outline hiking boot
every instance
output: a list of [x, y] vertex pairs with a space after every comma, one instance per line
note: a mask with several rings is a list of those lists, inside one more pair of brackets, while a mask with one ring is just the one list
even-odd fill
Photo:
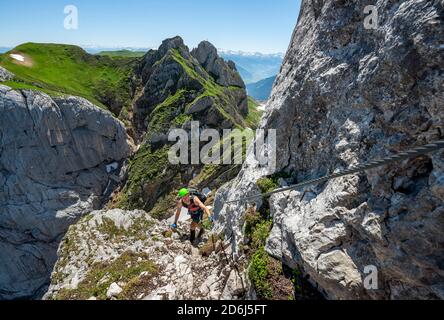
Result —
[[201, 238], [205, 233], [205, 229], [203, 228], [201, 228], [197, 237], [197, 238]]
[[190, 242], [193, 243], [196, 237], [195, 232], [196, 231], [192, 230], [190, 232]]

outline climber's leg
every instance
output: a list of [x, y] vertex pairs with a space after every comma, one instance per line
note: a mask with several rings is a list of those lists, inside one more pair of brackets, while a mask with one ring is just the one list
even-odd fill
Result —
[[200, 238], [204, 235], [205, 231], [205, 230], [202, 224], [199, 224], [199, 227], [200, 229], [199, 233], [197, 237]]
[[203, 210], [198, 210], [200, 211], [196, 212], [195, 218], [193, 220], [199, 228], [200, 229], [197, 238], [198, 238], [202, 237], [205, 231], [203, 227], [203, 218], [204, 214]]
[[198, 224], [197, 223], [193, 221], [191, 224], [190, 231], [190, 242], [193, 242], [195, 239], [195, 231], [198, 226]]
[[197, 237], [200, 238], [204, 235], [205, 231], [205, 230], [201, 225], [199, 233]]

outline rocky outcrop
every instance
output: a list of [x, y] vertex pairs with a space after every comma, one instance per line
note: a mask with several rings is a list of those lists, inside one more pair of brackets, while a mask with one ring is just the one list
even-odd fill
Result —
[[[444, 9], [441, 1], [377, 1], [379, 27], [375, 30], [364, 28], [366, 1], [325, 1], [303, 1], [298, 24], [268, 105], [263, 127], [277, 129], [277, 172], [288, 174], [287, 183], [294, 183], [322, 176], [331, 172], [443, 138], [444, 83], [443, 70]], [[385, 166], [357, 175], [332, 180], [325, 184], [271, 196], [269, 203], [274, 226], [266, 247], [268, 252], [293, 267], [299, 266], [325, 296], [331, 299], [444, 299], [443, 251], [444, 235], [444, 152], [437, 153]], [[244, 207], [237, 204], [224, 204], [223, 200], [229, 200], [260, 192], [255, 182], [261, 177], [273, 174], [252, 161], [245, 165], [238, 178], [220, 192], [217, 199], [217, 209], [220, 223], [218, 228], [229, 234], [233, 228], [237, 243], [241, 243]], [[373, 270], [377, 267], [378, 287], [372, 290], [365, 287], [366, 271]]]
[[[211, 112], [217, 116], [219, 123], [224, 123], [229, 127], [234, 123], [242, 126], [243, 119], [248, 113], [247, 97], [244, 84], [233, 63], [227, 63], [217, 55], [217, 50], [206, 41], [191, 53], [180, 37], [163, 40], [162, 45], [156, 50], [150, 50], [143, 58], [140, 64], [136, 69], [136, 74], [141, 87], [140, 93], [135, 101], [133, 123], [140, 139], [150, 130], [147, 118], [152, 118], [154, 110], [169, 98], [176, 97], [179, 92], [184, 96], [177, 104], [177, 109], [173, 118], [183, 113], [188, 105], [202, 97], [211, 97], [213, 106]], [[205, 119], [209, 110], [201, 112], [200, 119]]]
[[231, 257], [231, 248], [216, 238], [209, 243], [209, 236], [204, 236], [199, 245], [200, 249], [192, 246], [186, 238], [190, 222], [185, 219], [181, 221], [177, 232], [172, 233], [167, 221], [159, 221], [151, 218], [149, 214], [141, 210], [127, 211], [117, 209], [108, 211], [95, 211], [70, 228], [59, 250], [60, 259], [54, 269], [51, 285], [45, 299], [92, 299], [170, 300], [183, 299], [187, 300], [212, 299], [240, 299], [247, 293], [248, 285], [243, 272], [233, 267]]
[[220, 85], [227, 86], [234, 86], [238, 87], [245, 88], [245, 85], [239, 74], [233, 61], [224, 62], [226, 61], [218, 55], [217, 50], [209, 41], [204, 41], [199, 44], [197, 48], [193, 49], [191, 53], [205, 69], [209, 74], [213, 76]]
[[100, 109], [82, 98], [70, 97], [52, 98], [45, 94], [27, 90], [16, 91], [0, 84], [0, 299], [31, 298], [40, 296], [49, 282], [49, 276], [56, 261], [59, 242], [71, 224], [75, 223], [81, 216], [100, 206], [102, 193], [113, 184], [109, 172], [118, 166], [106, 166], [129, 156], [130, 148], [123, 124], [114, 118], [110, 113]]
[[14, 78], [14, 74], [5, 69], [6, 68], [0, 67], [0, 83], [1, 81], [5, 81], [12, 80]]

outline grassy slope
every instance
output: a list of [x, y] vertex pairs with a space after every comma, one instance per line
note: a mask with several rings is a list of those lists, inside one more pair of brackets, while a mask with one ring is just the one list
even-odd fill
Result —
[[249, 113], [246, 119], [246, 121], [250, 128], [255, 129], [257, 128], [261, 119], [263, 112], [257, 109], [259, 105], [252, 97], [248, 97], [248, 105]]
[[[131, 72], [133, 60], [129, 59], [112, 59], [107, 57], [95, 56], [89, 54], [79, 47], [67, 45], [26, 43], [15, 48], [9, 52], [0, 56], [0, 65], [17, 75], [14, 81], [7, 84], [15, 88], [27, 87], [38, 88], [50, 94], [57, 92], [81, 96], [103, 107], [105, 99], [104, 94], [111, 95], [124, 104], [129, 100], [129, 84], [128, 79]], [[29, 67], [18, 64], [8, 55], [12, 52], [24, 54], [32, 59], [33, 66]]]
[[230, 87], [226, 88], [217, 84], [210, 76], [207, 80], [194, 70], [194, 67], [191, 62], [186, 59], [180, 54], [178, 50], [172, 50], [172, 55], [174, 60], [181, 65], [189, 77], [201, 83], [204, 88], [203, 92], [200, 96], [196, 98], [195, 102], [200, 99], [207, 96], [212, 97], [216, 102], [215, 106], [220, 113], [224, 116], [224, 118], [228, 119], [238, 128], [244, 128], [247, 126], [244, 120], [241, 116], [237, 117], [232, 116], [238, 112], [235, 110], [231, 110], [231, 112], [228, 112], [228, 108], [233, 107], [234, 103], [230, 99], [229, 94], [226, 94], [225, 90], [243, 90], [236, 87]]
[[116, 58], [122, 57], [131, 58], [138, 58], [143, 57], [146, 53], [147, 52], [139, 51], [121, 50], [117, 50], [115, 51], [103, 51], [98, 53], [97, 55], [102, 56], [106, 56]]

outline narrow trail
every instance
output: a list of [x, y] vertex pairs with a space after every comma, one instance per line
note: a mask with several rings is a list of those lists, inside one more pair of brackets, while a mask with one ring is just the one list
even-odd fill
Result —
[[[188, 233], [189, 221], [179, 223], [177, 232], [172, 233], [171, 238], [164, 241], [162, 261], [162, 271], [160, 276], [156, 281], [156, 288], [145, 299], [153, 300], [162, 299], [205, 299], [209, 299], [213, 300], [234, 298], [237, 295], [241, 296], [244, 294], [245, 280], [230, 264], [227, 255], [231, 255], [230, 246], [223, 244], [222, 240], [216, 240], [214, 235], [206, 232], [202, 238], [197, 240], [194, 245], [190, 244]], [[160, 225], [155, 227], [154, 234], [161, 235], [165, 235], [165, 230], [168, 230], [168, 223], [161, 222]]]

